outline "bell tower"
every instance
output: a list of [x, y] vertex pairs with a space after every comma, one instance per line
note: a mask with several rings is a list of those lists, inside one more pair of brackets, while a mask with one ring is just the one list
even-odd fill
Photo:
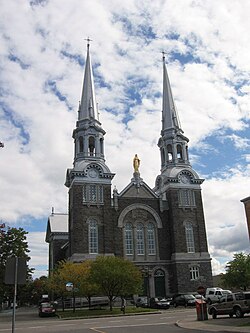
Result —
[[[78, 111], [78, 119], [73, 133], [74, 145], [74, 155], [73, 168], [67, 170], [65, 185], [69, 188], [69, 259], [76, 262], [94, 258], [99, 254], [113, 254], [112, 241], [108, 242], [104, 241], [105, 235], [104, 231], [109, 229], [108, 223], [112, 223], [110, 218], [111, 202], [111, 181], [114, 176], [110, 171], [105, 162], [104, 153], [104, 137], [105, 133], [99, 120], [94, 84], [90, 53], [89, 37], [87, 40], [87, 51], [81, 98]], [[114, 239], [112, 233], [107, 238]]]
[[161, 203], [161, 209], [164, 214], [169, 225], [170, 234], [171, 250], [172, 280], [176, 282], [170, 288], [179, 292], [183, 290], [196, 290], [197, 284], [209, 286], [212, 285], [212, 278], [210, 258], [208, 250], [201, 191], [201, 185], [205, 179], [200, 179], [198, 175], [189, 162], [188, 145], [189, 139], [185, 136], [182, 129], [173, 97], [169, 79], [165, 62], [165, 55], [163, 52], [163, 91], [162, 114], [162, 127], [161, 134], [158, 144], [161, 156], [161, 173], [156, 179], [155, 191], [159, 195]]

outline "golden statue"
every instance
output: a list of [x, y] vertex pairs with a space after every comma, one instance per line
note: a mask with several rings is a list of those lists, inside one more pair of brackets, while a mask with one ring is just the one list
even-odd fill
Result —
[[134, 172], [140, 173], [139, 172], [140, 160], [137, 155], [136, 153], [135, 156], [133, 160], [133, 162]]

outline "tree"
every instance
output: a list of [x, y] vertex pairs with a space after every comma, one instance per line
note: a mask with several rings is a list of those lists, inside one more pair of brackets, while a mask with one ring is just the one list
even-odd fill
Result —
[[[5, 268], [8, 257], [16, 256], [18, 257], [25, 258], [27, 262], [31, 259], [28, 254], [30, 251], [28, 248], [28, 243], [26, 239], [27, 232], [22, 228], [9, 227], [6, 229], [1, 229], [0, 234], [0, 299], [6, 297], [12, 297], [12, 292], [13, 286], [7, 286], [4, 284]], [[31, 275], [32, 270], [28, 270], [27, 280]]]
[[73, 285], [74, 291], [74, 295], [76, 294], [80, 296], [85, 296], [88, 300], [89, 308], [91, 305], [91, 297], [99, 293], [99, 288], [96, 284], [91, 281], [90, 276], [91, 262], [87, 261], [80, 263], [75, 263], [68, 261], [61, 261], [58, 266], [55, 270], [51, 275], [49, 279], [49, 283], [51, 290], [63, 297], [69, 293], [66, 290], [66, 284], [70, 281]]
[[27, 286], [27, 293], [29, 296], [29, 300], [32, 304], [36, 304], [37, 305], [42, 298], [43, 295], [48, 295], [49, 293], [48, 279], [46, 276], [42, 276], [38, 278], [37, 278], [30, 282], [29, 283]]
[[246, 254], [242, 252], [239, 253], [235, 253], [233, 257], [235, 259], [227, 263], [226, 269], [226, 273], [222, 277], [224, 285], [231, 288], [239, 288], [245, 290], [250, 287], [250, 254]]
[[141, 289], [142, 283], [142, 275], [139, 269], [131, 262], [118, 257], [108, 256], [106, 257], [102, 256], [98, 256], [91, 266], [91, 271], [90, 275], [92, 281], [99, 285], [102, 293], [109, 298], [110, 309], [112, 312], [112, 304], [114, 299], [119, 296], [125, 296], [139, 293]]

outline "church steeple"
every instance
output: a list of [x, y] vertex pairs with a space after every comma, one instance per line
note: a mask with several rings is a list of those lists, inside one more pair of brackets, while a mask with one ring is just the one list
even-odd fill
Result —
[[73, 133], [73, 137], [75, 140], [75, 152], [74, 165], [84, 160], [93, 161], [93, 162], [104, 161], [104, 138], [105, 132], [102, 128], [98, 118], [98, 114], [95, 93], [94, 85], [94, 81], [91, 62], [90, 51], [90, 47], [89, 43], [90, 39], [88, 37], [87, 42], [87, 54], [86, 58], [84, 74], [82, 91], [81, 100], [79, 105], [78, 116], [78, 120], [76, 124], [76, 128]]
[[94, 82], [92, 70], [91, 59], [89, 50], [90, 46], [89, 42], [90, 40], [88, 37], [87, 42], [88, 40], [87, 47], [87, 55], [86, 59], [84, 76], [81, 100], [79, 107], [79, 119], [77, 120], [88, 119], [98, 119], [97, 108], [96, 100], [95, 95]]
[[74, 151], [74, 157], [73, 168], [67, 170], [65, 186], [70, 187], [74, 181], [85, 183], [97, 182], [100, 183], [111, 184], [111, 179], [115, 176], [110, 171], [108, 167], [105, 163], [104, 148], [104, 136], [106, 133], [103, 129], [99, 120], [94, 87], [94, 79], [92, 70], [89, 44], [90, 40], [88, 37], [87, 42], [87, 52], [85, 64], [83, 83], [81, 98], [78, 111], [78, 118], [75, 129], [73, 131], [73, 137], [75, 146]]
[[166, 66], [165, 61], [165, 55], [163, 51], [163, 92], [162, 113], [162, 130], [174, 129], [177, 130], [182, 131], [176, 108], [174, 101], [170, 84]]
[[171, 88], [166, 66], [165, 61], [165, 54], [163, 51], [163, 89], [162, 112], [162, 126], [161, 137], [158, 143], [161, 151], [161, 156], [162, 172], [167, 168], [171, 168], [174, 166], [185, 166], [189, 165], [188, 154], [188, 146], [187, 144], [189, 140], [183, 134], [180, 123], [177, 110], [174, 101]]

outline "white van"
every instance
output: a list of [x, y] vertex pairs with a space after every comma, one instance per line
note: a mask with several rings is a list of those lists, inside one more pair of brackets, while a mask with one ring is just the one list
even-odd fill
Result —
[[230, 293], [233, 293], [229, 290], [223, 290], [222, 288], [216, 287], [212, 287], [214, 288], [207, 288], [206, 291], [205, 297], [208, 304], [212, 304], [213, 303], [218, 302], [221, 297]]

